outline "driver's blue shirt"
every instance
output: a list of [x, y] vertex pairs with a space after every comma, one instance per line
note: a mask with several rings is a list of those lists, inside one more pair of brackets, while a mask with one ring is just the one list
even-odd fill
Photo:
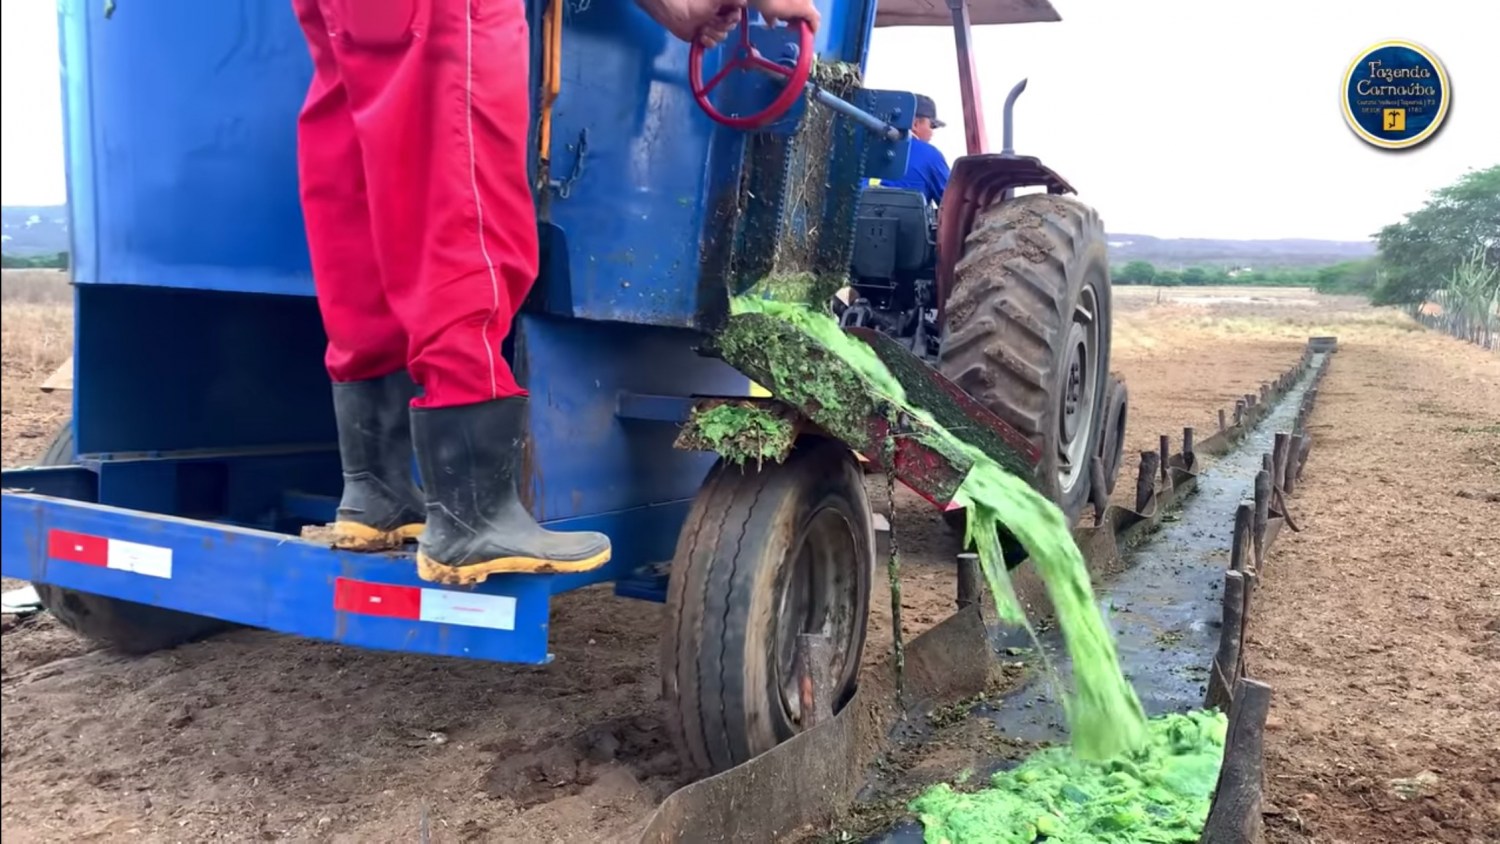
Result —
[[940, 204], [947, 184], [950, 172], [949, 167], [942, 153], [933, 144], [915, 137], [910, 137], [908, 168], [900, 179], [890, 180], [869, 180], [869, 184], [875, 184], [885, 187], [920, 191], [934, 205]]

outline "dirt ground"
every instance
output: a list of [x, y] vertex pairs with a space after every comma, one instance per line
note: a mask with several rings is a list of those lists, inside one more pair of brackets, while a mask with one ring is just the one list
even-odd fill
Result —
[[[551, 665], [523, 667], [378, 653], [246, 630], [134, 660], [93, 649], [44, 615], [6, 626], [3, 638], [3, 789], [0, 820], [15, 840], [390, 840], [416, 838], [427, 828], [433, 840], [609, 841], [628, 834], [683, 777], [657, 712], [656, 638], [660, 607], [611, 597], [606, 587], [567, 595], [555, 602]], [[1462, 770], [1478, 776], [1484, 737], [1462, 709], [1405, 720], [1394, 715], [1430, 694], [1473, 705], [1494, 680], [1471, 663], [1495, 659], [1495, 581], [1481, 594], [1465, 581], [1490, 530], [1489, 571], [1493, 574], [1495, 505], [1454, 497], [1458, 481], [1439, 481], [1439, 460], [1477, 460], [1469, 486], [1481, 488], [1485, 458], [1495, 487], [1495, 434], [1455, 436], [1452, 454], [1423, 451], [1445, 423], [1418, 435], [1367, 382], [1399, 393], [1401, 367], [1410, 362], [1434, 405], [1480, 413], [1485, 401], [1478, 386], [1452, 396], [1438, 385], [1484, 376], [1485, 359], [1447, 339], [1413, 332], [1409, 320], [1346, 300], [1290, 291], [1192, 291], [1117, 288], [1113, 360], [1131, 390], [1129, 455], [1155, 448], [1158, 434], [1215, 426], [1216, 411], [1295, 361], [1308, 334], [1337, 332], [1344, 344], [1319, 413], [1390, 419], [1388, 437], [1345, 464], [1345, 482], [1323, 482], [1346, 426], [1325, 436], [1299, 501], [1308, 529], [1277, 548], [1285, 574], [1268, 580], [1291, 593], [1297, 571], [1303, 600], [1350, 603], [1363, 587], [1373, 602], [1356, 606], [1372, 620], [1408, 613], [1414, 625], [1385, 628], [1393, 650], [1329, 653], [1344, 662], [1308, 659], [1308, 649], [1334, 647], [1337, 629], [1315, 630], [1318, 614], [1267, 601], [1260, 671], [1278, 685], [1278, 743], [1290, 737], [1289, 701], [1314, 712], [1276, 772], [1300, 777], [1275, 793], [1278, 835], [1297, 817], [1310, 841], [1367, 840], [1350, 827], [1317, 827], [1354, 818], [1349, 787], [1348, 764], [1370, 769], [1375, 757], [1340, 744], [1355, 717], [1348, 697], [1328, 693], [1337, 665], [1359, 666], [1360, 705], [1387, 721], [1411, 724], [1408, 742], [1433, 744], [1422, 766], [1438, 773], [1444, 794], [1461, 794]], [[68, 354], [67, 298], [5, 275], [4, 456], [6, 466], [34, 460], [67, 412], [67, 398], [31, 389]], [[954, 541], [936, 514], [908, 493], [898, 492], [895, 526], [904, 557], [903, 629], [911, 637], [951, 612]], [[1387, 536], [1411, 533], [1397, 550], [1424, 572], [1440, 566], [1455, 573], [1450, 585], [1410, 584], [1428, 597], [1402, 600]], [[1430, 635], [1453, 649], [1452, 672], [1409, 676], [1410, 688], [1389, 685], [1390, 661], [1437, 648]], [[877, 589], [867, 660], [889, 647], [889, 606]], [[1368, 577], [1333, 596], [1314, 583], [1337, 579], [1354, 559]], [[1494, 772], [1466, 782], [1480, 795], [1470, 814], [1495, 801]], [[1457, 515], [1440, 528], [1416, 525], [1417, 506]], [[1468, 768], [1457, 768], [1437, 756], [1467, 737]], [[1384, 531], [1337, 518], [1356, 507], [1364, 519], [1395, 519]], [[1405, 485], [1407, 510], [1375, 501]], [[874, 480], [871, 494], [884, 509], [884, 483]], [[1386, 360], [1387, 375], [1357, 368]], [[1380, 751], [1406, 764], [1406, 747]], [[1292, 562], [1300, 552], [1329, 570]], [[1485, 424], [1448, 418], [1449, 427]], [[1390, 779], [1367, 771], [1367, 783]], [[1120, 477], [1134, 477], [1133, 458]]]
[[1271, 684], [1274, 695], [1268, 737], [1269, 838], [1272, 842], [1375, 844], [1414, 842], [1469, 844], [1500, 841], [1500, 573], [1500, 357], [1435, 333], [1394, 337], [1350, 330], [1344, 333], [1309, 426], [1316, 443], [1301, 486], [1290, 506], [1303, 532], [1282, 534], [1267, 567], [1252, 639], [1249, 672]]

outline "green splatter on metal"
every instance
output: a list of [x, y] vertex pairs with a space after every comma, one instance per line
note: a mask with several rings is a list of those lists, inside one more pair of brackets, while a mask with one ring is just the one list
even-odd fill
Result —
[[835, 61], [818, 61], [813, 64], [809, 76], [810, 80], [817, 85], [843, 98], [862, 86], [861, 69], [857, 64]]
[[696, 409], [684, 425], [677, 439], [678, 447], [715, 452], [739, 466], [753, 460], [758, 466], [768, 459], [780, 462], [790, 452], [796, 430], [791, 420], [764, 407], [751, 404], [722, 403], [706, 409]]
[[878, 411], [877, 399], [863, 383], [855, 370], [841, 363], [829, 349], [805, 341], [805, 335], [789, 323], [770, 315], [759, 313], [733, 314], [725, 327], [713, 340], [714, 347], [725, 360], [768, 386], [775, 385], [779, 399], [800, 410], [834, 436], [860, 451], [868, 451], [867, 419]]
[[1228, 722], [1223, 713], [1214, 710], [1170, 714], [1150, 720], [1142, 748], [1102, 761], [1082, 760], [1063, 746], [1036, 752], [1016, 767], [992, 776], [989, 788], [962, 794], [946, 784], [936, 785], [909, 804], [924, 826], [924, 840], [936, 844], [1030, 844], [1044, 840], [1050, 844], [1135, 844], [1139, 842], [1198, 842], [1209, 812], [1222, 761]]

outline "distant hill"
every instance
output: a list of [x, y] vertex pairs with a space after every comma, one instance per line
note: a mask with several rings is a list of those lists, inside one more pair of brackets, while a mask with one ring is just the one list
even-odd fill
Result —
[[66, 206], [5, 206], [0, 211], [0, 227], [3, 243], [0, 248], [6, 256], [30, 257], [70, 251], [70, 241]]
[[1163, 269], [1181, 269], [1193, 266], [1257, 269], [1322, 266], [1371, 257], [1377, 252], [1374, 241], [1340, 241], [1305, 239], [1280, 239], [1246, 240], [1206, 238], [1162, 238], [1139, 234], [1111, 233], [1107, 235], [1112, 264], [1118, 265], [1137, 260], [1145, 261]]
[[[1375, 243], [1368, 241], [1337, 241], [1302, 239], [1249, 240], [1188, 238], [1162, 238], [1139, 234], [1113, 233], [1108, 235], [1112, 263], [1119, 265], [1134, 260], [1146, 261], [1164, 269], [1179, 269], [1191, 266], [1264, 269], [1279, 267], [1324, 266], [1375, 254]], [[3, 252], [8, 255], [27, 257], [64, 252], [70, 249], [66, 206], [8, 206], [3, 208]]]

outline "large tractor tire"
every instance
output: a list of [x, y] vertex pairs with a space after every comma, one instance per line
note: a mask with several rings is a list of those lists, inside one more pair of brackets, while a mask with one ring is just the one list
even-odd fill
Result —
[[713, 774], [743, 763], [796, 735], [804, 728], [797, 683], [796, 642], [799, 633], [824, 633], [832, 645], [833, 711], [838, 712], [854, 695], [867, 628], [875, 544], [872, 512], [858, 463], [844, 445], [812, 437], [800, 441], [784, 463], [736, 466], [720, 459], [701, 488], [680, 535], [670, 577], [660, 665], [668, 721], [685, 764], [699, 774]]
[[1035, 486], [1061, 508], [1074, 526], [1090, 496], [1089, 459], [1100, 451], [1110, 373], [1111, 293], [1107, 247], [1103, 226], [1096, 212], [1071, 197], [1037, 194], [1001, 201], [978, 213], [964, 247], [945, 306], [945, 321], [938, 366], [943, 374], [1031, 440], [1042, 453]]
[[[127, 654], [138, 655], [172, 647], [222, 631], [232, 625], [221, 620], [79, 591], [37, 582], [34, 587], [44, 608], [64, 626], [85, 637]], [[73, 428], [70, 420], [61, 427], [41, 459], [41, 466], [66, 466], [75, 462]]]

